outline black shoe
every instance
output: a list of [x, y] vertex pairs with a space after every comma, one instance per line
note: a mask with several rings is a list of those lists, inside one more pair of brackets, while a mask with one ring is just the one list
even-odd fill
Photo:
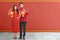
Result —
[[22, 37], [19, 37], [19, 39], [22, 39]]
[[25, 36], [23, 36], [23, 39], [25, 39]]
[[14, 39], [17, 39], [17, 37], [14, 37]]

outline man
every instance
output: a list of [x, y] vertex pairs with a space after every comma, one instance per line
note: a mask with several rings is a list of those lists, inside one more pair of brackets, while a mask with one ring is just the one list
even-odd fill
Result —
[[22, 28], [23, 30], [23, 39], [24, 37], [25, 38], [26, 26], [27, 19], [28, 11], [28, 10], [24, 8], [24, 6], [23, 2], [20, 2], [19, 5], [19, 16], [20, 22], [19, 20], [20, 28], [20, 35], [19, 39], [21, 39], [22, 37]]

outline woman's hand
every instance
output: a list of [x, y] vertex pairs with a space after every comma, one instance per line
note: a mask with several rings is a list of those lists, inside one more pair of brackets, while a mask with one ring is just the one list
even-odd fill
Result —
[[8, 13], [9, 17], [13, 18], [13, 13], [12, 8], [10, 8]]
[[19, 19], [21, 16], [21, 14], [19, 10]]
[[10, 13], [12, 10], [12, 8], [10, 8], [8, 12], [8, 15], [10, 15]]
[[20, 17], [16, 17], [19, 19], [20, 19]]

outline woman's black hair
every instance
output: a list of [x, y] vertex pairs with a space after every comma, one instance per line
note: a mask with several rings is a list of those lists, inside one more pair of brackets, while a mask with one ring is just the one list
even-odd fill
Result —
[[19, 5], [24, 3], [22, 2], [20, 2]]
[[[15, 11], [14, 7], [18, 5], [13, 5], [13, 11]], [[19, 14], [18, 10], [18, 6], [16, 10], [17, 12], [17, 14]]]

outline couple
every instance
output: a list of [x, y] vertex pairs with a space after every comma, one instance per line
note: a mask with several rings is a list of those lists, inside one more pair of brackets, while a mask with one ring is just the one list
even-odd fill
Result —
[[8, 15], [11, 17], [12, 21], [12, 26], [14, 34], [14, 39], [17, 39], [18, 25], [19, 23], [20, 35], [19, 39], [21, 39], [22, 37], [22, 28], [23, 30], [23, 39], [24, 37], [25, 38], [26, 26], [27, 19], [28, 11], [28, 10], [24, 8], [24, 6], [23, 2], [20, 2], [19, 5], [19, 11], [17, 5], [14, 5], [12, 9], [10, 9]]

